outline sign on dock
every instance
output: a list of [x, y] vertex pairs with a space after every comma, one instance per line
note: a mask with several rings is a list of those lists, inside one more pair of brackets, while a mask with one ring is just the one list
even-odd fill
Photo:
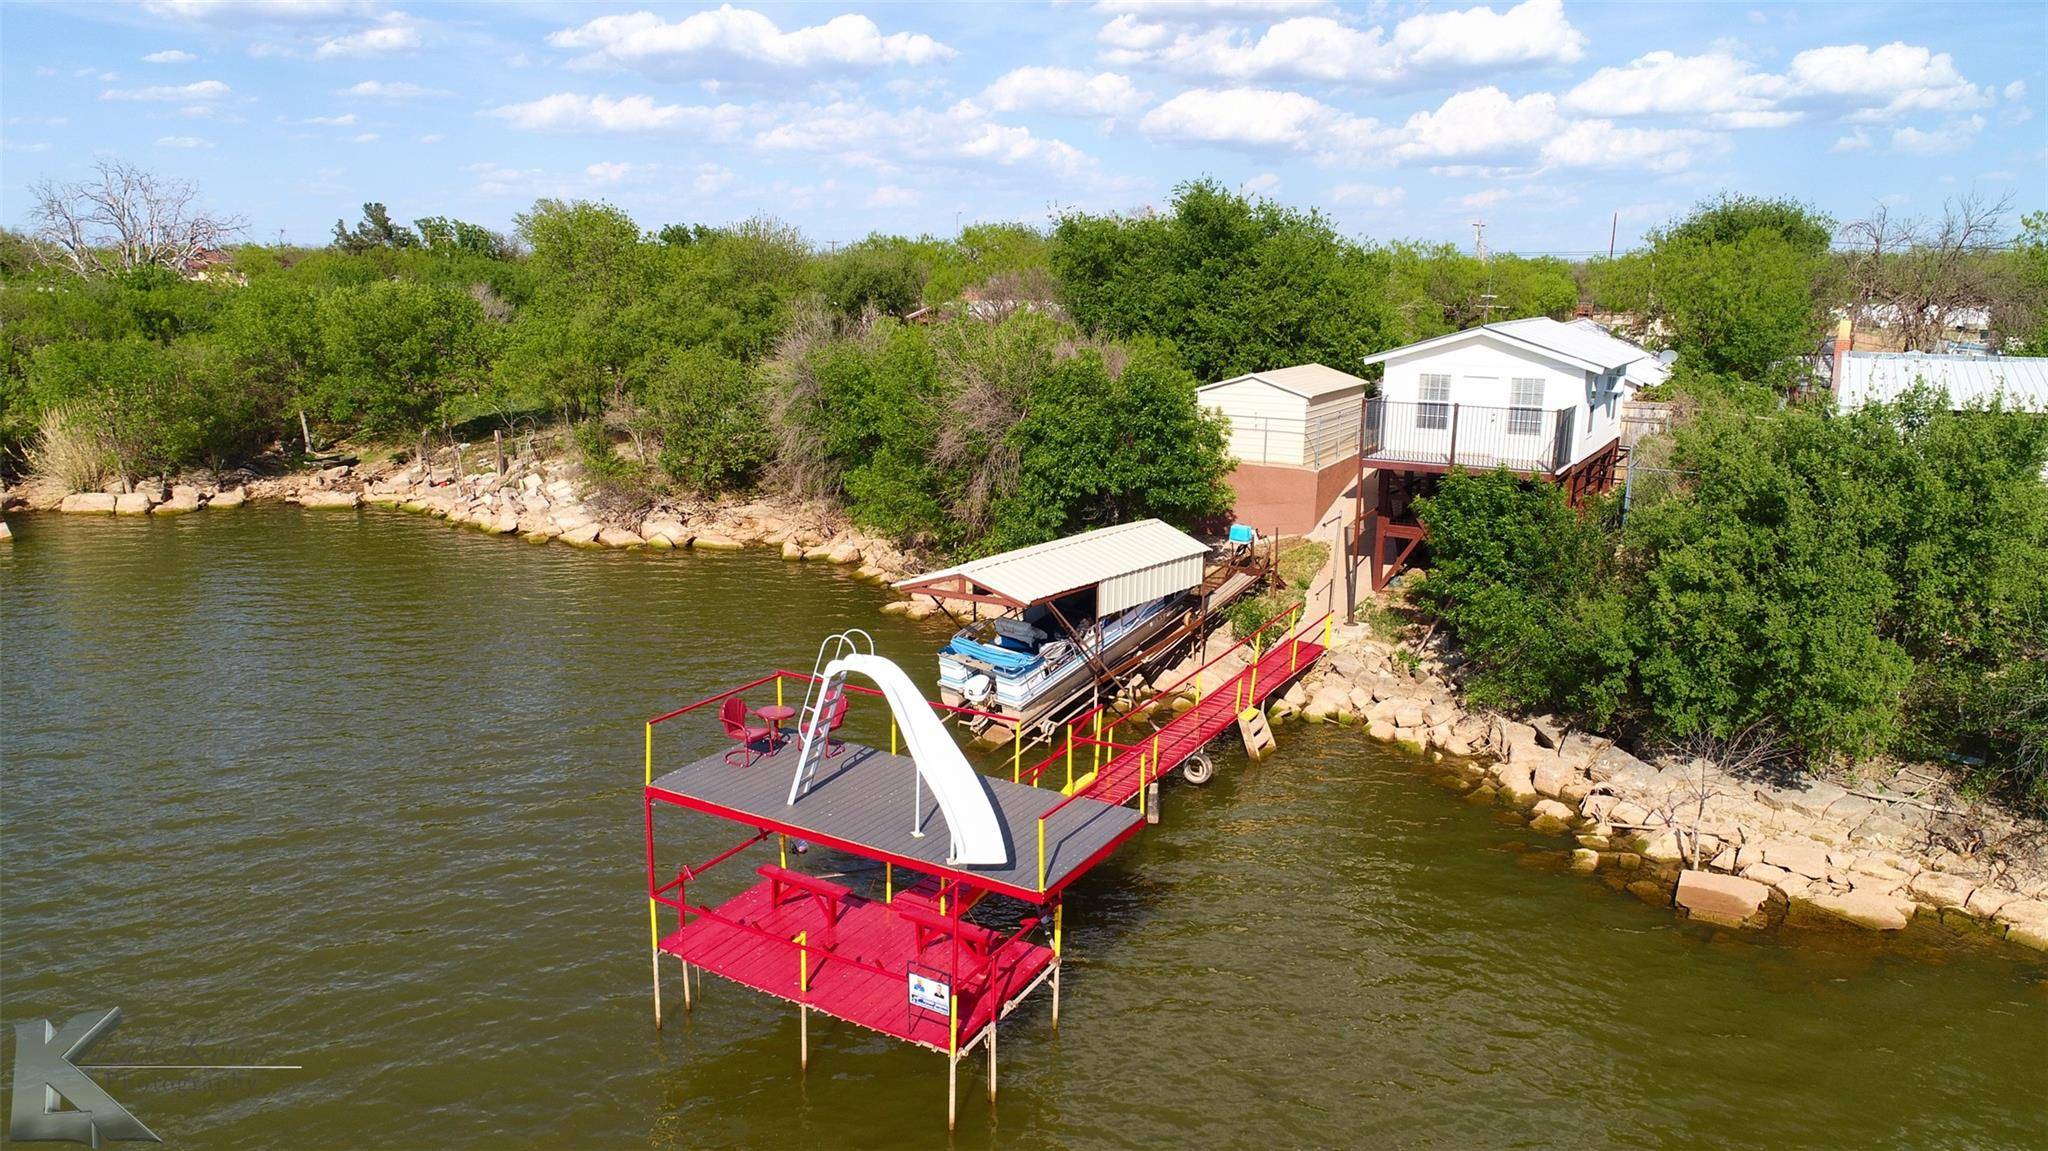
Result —
[[950, 1011], [950, 985], [944, 980], [911, 972], [907, 977], [909, 1005], [913, 1008], [943, 1015]]

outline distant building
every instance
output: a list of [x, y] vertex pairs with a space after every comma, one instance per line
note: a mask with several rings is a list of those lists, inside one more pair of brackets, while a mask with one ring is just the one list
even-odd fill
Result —
[[1369, 381], [1319, 363], [1253, 372], [1198, 387], [1198, 402], [1229, 419], [1229, 452], [1239, 463], [1228, 479], [1237, 494], [1235, 518], [1268, 533], [1306, 534], [1355, 479], [1360, 413]]
[[1839, 406], [1851, 409], [1870, 403], [1890, 402], [1919, 384], [1945, 390], [1952, 406], [1957, 409], [1997, 399], [2009, 408], [2048, 413], [2048, 357], [2030, 357], [1845, 350], [1838, 345], [1829, 354], [1826, 365], [1830, 388]]

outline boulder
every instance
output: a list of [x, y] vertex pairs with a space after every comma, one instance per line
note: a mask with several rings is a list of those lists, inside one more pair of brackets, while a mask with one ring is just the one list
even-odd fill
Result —
[[1389, 721], [1382, 719], [1376, 719], [1368, 721], [1368, 733], [1371, 738], [1384, 742], [1393, 742], [1397, 737], [1397, 729]]
[[247, 486], [239, 485], [233, 488], [216, 492], [207, 502], [208, 509], [219, 509], [240, 507], [248, 500]]
[[1541, 746], [1548, 749], [1558, 749], [1562, 744], [1565, 733], [1565, 725], [1553, 715], [1541, 715], [1533, 718], [1528, 726], [1532, 728]]
[[851, 543], [841, 543], [832, 547], [827, 554], [827, 560], [836, 565], [850, 565], [860, 563], [863, 557], [860, 548]]
[[1830, 806], [1847, 796], [1846, 790], [1836, 785], [1818, 780], [1810, 780], [1801, 788], [1765, 788], [1757, 790], [1757, 798], [1766, 805], [1781, 810], [1790, 810], [1817, 817], [1822, 816]]
[[690, 544], [694, 549], [725, 551], [742, 549], [744, 545], [738, 540], [726, 535], [714, 533], [708, 533], [695, 537]]
[[681, 544], [689, 538], [689, 534], [680, 519], [670, 515], [658, 514], [647, 517], [640, 526], [639, 533], [644, 540], [651, 543], [658, 537], [664, 537], [673, 545]]
[[1683, 861], [1684, 855], [1676, 833], [1669, 830], [1664, 830], [1647, 836], [1641, 848], [1641, 853], [1644, 857], [1657, 862], [1670, 863]]
[[493, 534], [510, 534], [518, 530], [520, 526], [519, 514], [509, 509], [498, 511], [485, 526], [485, 530]]
[[155, 502], [149, 494], [142, 492], [133, 492], [116, 496], [114, 511], [116, 515], [147, 515]]
[[1494, 765], [1492, 772], [1502, 792], [1510, 797], [1517, 805], [1528, 806], [1541, 797], [1534, 789], [1530, 770], [1526, 765], [1503, 762]]
[[195, 486], [181, 484], [173, 486], [167, 499], [152, 509], [152, 514], [161, 515], [177, 515], [196, 511], [201, 508], [200, 493]]
[[1582, 873], [1591, 873], [1597, 870], [1599, 865], [1599, 852], [1590, 848], [1580, 847], [1572, 851], [1570, 867], [1572, 871]]
[[352, 491], [316, 490], [302, 490], [297, 498], [302, 507], [320, 509], [355, 509], [361, 504], [360, 494]]
[[1759, 861], [1740, 868], [1740, 874], [1744, 877], [1774, 887], [1783, 887], [1792, 877], [1792, 872]]
[[597, 541], [601, 526], [594, 522], [589, 522], [561, 532], [557, 537], [560, 541], [574, 546], [585, 547], [597, 546]]
[[605, 527], [600, 529], [596, 538], [598, 543], [605, 547], [624, 548], [639, 547], [645, 545], [645, 540], [636, 532], [614, 527]]
[[1595, 782], [1611, 782], [1625, 788], [1640, 788], [1656, 777], [1658, 773], [1652, 766], [1618, 747], [1609, 746], [1591, 759], [1587, 771]]
[[1778, 843], [1765, 843], [1761, 856], [1764, 862], [1814, 879], [1825, 879], [1828, 874], [1828, 860], [1826, 851], [1817, 845], [1797, 845]]
[[1392, 716], [1393, 721], [1397, 727], [1414, 728], [1428, 726], [1423, 705], [1417, 700], [1402, 700], [1397, 705]]
[[561, 533], [566, 534], [573, 530], [595, 524], [595, 517], [580, 505], [570, 504], [554, 507], [549, 513], [549, 520], [554, 529]]
[[1914, 913], [1915, 905], [1909, 900], [1873, 892], [1852, 890], [1847, 892], [1813, 891], [1807, 897], [1815, 907], [1838, 918], [1878, 930], [1899, 930], [1906, 926]]
[[786, 539], [781, 543], [780, 553], [783, 559], [793, 561], [802, 561], [804, 554], [804, 548], [792, 539]]
[[1532, 829], [1544, 834], [1561, 834], [1569, 830], [1569, 822], [1572, 814], [1569, 808], [1552, 799], [1542, 799], [1535, 804], [1530, 825]]
[[1566, 787], [1579, 778], [1577, 772], [1561, 758], [1553, 755], [1536, 759], [1532, 765], [1532, 784], [1539, 793], [1554, 799], [1562, 798]]
[[1731, 927], [1741, 927], [1760, 920], [1760, 913], [1769, 895], [1769, 888], [1761, 883], [1737, 876], [1694, 870], [1685, 870], [1680, 873], [1675, 895], [1676, 904], [1686, 909], [1691, 918]]
[[2037, 950], [2048, 951], [2048, 901], [2015, 899], [2004, 904], [1996, 915], [1996, 921], [2007, 926], [2006, 939]]

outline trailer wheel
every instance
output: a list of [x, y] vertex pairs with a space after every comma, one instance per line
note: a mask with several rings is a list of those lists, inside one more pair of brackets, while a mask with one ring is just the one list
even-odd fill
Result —
[[1215, 770], [1214, 764], [1207, 752], [1198, 751], [1191, 755], [1181, 766], [1181, 773], [1187, 782], [1194, 785], [1204, 785], [1213, 778]]

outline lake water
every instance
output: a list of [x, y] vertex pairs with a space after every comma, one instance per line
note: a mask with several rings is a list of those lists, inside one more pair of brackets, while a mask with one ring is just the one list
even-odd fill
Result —
[[[944, 1059], [825, 1020], [814, 1020], [810, 1072], [798, 1075], [794, 1010], [710, 978], [695, 1013], [651, 1027], [640, 805], [642, 719], [780, 665], [805, 670], [823, 633], [860, 625], [923, 679], [944, 630], [877, 614], [883, 590], [768, 555], [641, 555], [527, 546], [400, 515], [268, 508], [149, 521], [16, 516], [17, 540], [1, 547], [0, 1013], [8, 1024], [118, 1005], [125, 1015], [92, 1062], [303, 1064], [301, 1072], [106, 1071], [97, 1078], [171, 1147], [946, 1147]], [[979, 1057], [963, 1065], [959, 1147], [2048, 1147], [2048, 962], [1931, 927], [1891, 941], [1858, 932], [1736, 935], [1691, 924], [1559, 867], [1561, 847], [1441, 788], [1427, 766], [1348, 729], [1283, 727], [1277, 754], [1255, 767], [1225, 752], [1214, 784], [1168, 787], [1164, 820], [1071, 891], [1060, 1032], [1039, 995], [1003, 1029], [1000, 1101], [985, 1103]], [[706, 855], [735, 838], [727, 827], [684, 819], [663, 830]], [[699, 754], [721, 742], [702, 724], [663, 751]]]

